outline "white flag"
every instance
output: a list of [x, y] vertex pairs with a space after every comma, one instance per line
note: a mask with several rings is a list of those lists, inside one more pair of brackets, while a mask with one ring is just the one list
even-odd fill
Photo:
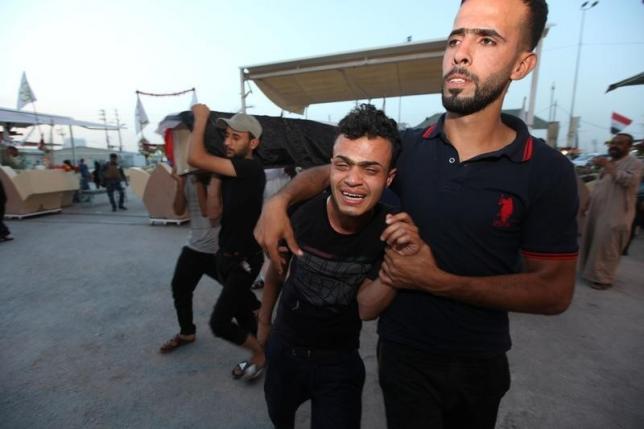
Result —
[[192, 95], [191, 102], [189, 107], [191, 108], [195, 105], [199, 103], [198, 102], [196, 94], [196, 90], [195, 89], [192, 93]]
[[26, 77], [26, 73], [23, 72], [20, 85], [17, 103], [17, 109], [20, 110], [26, 105], [34, 102], [37, 100], [33, 92], [30, 87]]
[[141, 102], [139, 97], [137, 97], [137, 103], [135, 113], [135, 124], [136, 134], [140, 133], [145, 126], [149, 124], [149, 120]]

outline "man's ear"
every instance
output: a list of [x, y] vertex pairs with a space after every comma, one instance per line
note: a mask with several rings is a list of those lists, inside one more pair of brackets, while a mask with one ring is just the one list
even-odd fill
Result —
[[535, 67], [537, 63], [537, 55], [533, 52], [522, 52], [516, 64], [510, 77], [511, 80], [521, 80], [531, 72]]
[[258, 138], [254, 138], [250, 140], [250, 147], [253, 151], [258, 147], [260, 143], [260, 139]]
[[384, 187], [389, 187], [396, 175], [397, 169], [393, 168], [388, 172], [386, 182], [386, 186]]

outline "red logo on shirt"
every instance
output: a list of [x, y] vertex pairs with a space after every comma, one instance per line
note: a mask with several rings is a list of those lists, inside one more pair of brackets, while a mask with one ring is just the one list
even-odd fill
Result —
[[506, 228], [511, 226], [510, 223], [510, 219], [514, 211], [514, 205], [513, 200], [511, 196], [506, 196], [502, 194], [499, 198], [498, 202], [499, 210], [493, 223], [494, 227], [502, 227]]

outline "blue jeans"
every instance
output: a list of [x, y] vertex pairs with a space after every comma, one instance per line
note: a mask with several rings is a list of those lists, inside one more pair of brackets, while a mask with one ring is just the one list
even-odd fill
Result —
[[504, 353], [489, 358], [469, 357], [455, 357], [432, 354], [403, 345], [381, 340], [378, 347], [379, 379], [384, 398], [388, 427], [398, 429], [434, 428], [441, 429], [494, 429], [500, 400], [509, 388], [510, 380], [508, 361]]
[[281, 429], [293, 428], [295, 415], [299, 406], [307, 400], [311, 399], [311, 429], [359, 429], [361, 417], [361, 399], [365, 376], [364, 364], [357, 350], [329, 351], [319, 351], [291, 346], [276, 334], [272, 334], [269, 339], [266, 352], [268, 365], [264, 389], [269, 415], [276, 428]]

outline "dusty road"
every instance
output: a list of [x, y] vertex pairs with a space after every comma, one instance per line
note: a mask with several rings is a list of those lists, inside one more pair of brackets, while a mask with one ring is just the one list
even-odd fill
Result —
[[[169, 284], [175, 261], [187, 234], [187, 226], [149, 226], [141, 202], [130, 196], [129, 211], [112, 214], [104, 196], [98, 196], [94, 204], [74, 207], [61, 214], [7, 222], [17, 240], [0, 246], [0, 428], [270, 428], [261, 385], [232, 380], [229, 370], [246, 355], [241, 350], [211, 336], [207, 323], [211, 308], [221, 287], [208, 278], [202, 280], [195, 293], [195, 318], [198, 329], [198, 342], [168, 355], [159, 355], [158, 347], [177, 331]], [[571, 308], [561, 316], [549, 317], [514, 314], [511, 318], [514, 346], [509, 355], [513, 377], [512, 388], [502, 402], [497, 428], [644, 428], [644, 233], [633, 243], [631, 255], [622, 259], [617, 285], [609, 291], [594, 291], [579, 281]], [[381, 394], [377, 384], [375, 354], [375, 323], [364, 324], [361, 352], [367, 367], [367, 383], [364, 390], [363, 428], [376, 429], [385, 428]], [[308, 404], [298, 413], [298, 428], [308, 428]]]

